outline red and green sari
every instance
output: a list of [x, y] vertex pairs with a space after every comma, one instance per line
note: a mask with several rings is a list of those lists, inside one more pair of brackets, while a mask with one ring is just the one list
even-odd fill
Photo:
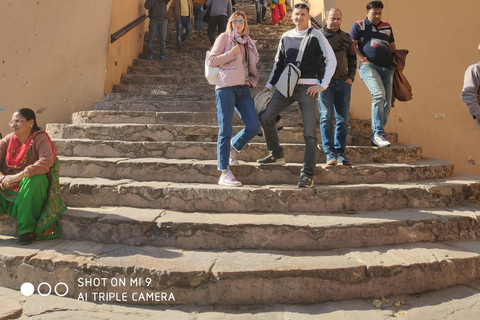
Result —
[[[35, 131], [27, 140], [24, 144], [20, 144], [18, 137], [14, 134], [10, 139], [5, 160], [8, 167], [15, 170], [22, 170], [31, 154], [35, 139], [41, 134], [45, 134], [50, 142], [54, 159], [54, 163], [46, 175], [46, 179], [41, 175], [23, 178], [21, 182], [16, 184], [10, 189], [0, 190], [0, 196], [10, 203], [7, 213], [12, 216], [17, 217], [17, 223], [21, 219], [27, 220], [32, 218], [27, 211], [35, 209], [42, 208], [37, 218], [35, 216], [36, 224], [34, 232], [36, 240], [49, 239], [57, 237], [61, 232], [61, 228], [58, 220], [61, 214], [67, 209], [60, 194], [59, 185], [59, 167], [53, 143], [48, 135], [45, 131]], [[17, 209], [20, 202], [28, 197], [30, 203], [21, 210]], [[42, 193], [41, 189], [46, 191], [46, 195], [39, 195], [36, 193]]]

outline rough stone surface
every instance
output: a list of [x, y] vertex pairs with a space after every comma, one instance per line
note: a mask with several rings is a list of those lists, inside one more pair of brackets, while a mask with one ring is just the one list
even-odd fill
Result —
[[[442, 288], [471, 281], [479, 277], [480, 255], [477, 241], [455, 242], [456, 248], [449, 243], [414, 243], [391, 246], [325, 251], [283, 251], [261, 250], [222, 251], [184, 250], [172, 248], [141, 247], [118, 244], [107, 245], [93, 242], [61, 240], [35, 242], [27, 249], [18, 246], [10, 239], [2, 238], [2, 260], [0, 282], [11, 288], [19, 288], [23, 282], [32, 282], [36, 288], [42, 282], [56, 283], [63, 282], [70, 288], [65, 294], [78, 299], [87, 293], [87, 301], [141, 304], [156, 304], [152, 301], [139, 300], [140, 293], [155, 298], [155, 293], [168, 296], [173, 295], [174, 299], [162, 300], [165, 304], [189, 304], [212, 305], [283, 303], [318, 303], [324, 301], [362, 298], [415, 293]], [[101, 298], [100, 292], [112, 294], [114, 298]], [[7, 252], [15, 252], [14, 259], [5, 259]], [[10, 274], [22, 275], [12, 278]], [[120, 285], [122, 278], [126, 284]]]
[[43, 297], [37, 294], [30, 297], [22, 297], [18, 290], [9, 289], [0, 287], [0, 304], [7, 299], [15, 301], [23, 312], [9, 319], [97, 319], [101, 320], [112, 319], [158, 319], [175, 320], [179, 319], [194, 320], [209, 320], [214, 319], [237, 320], [262, 320], [266, 319], [279, 320], [304, 320], [311, 319], [330, 320], [334, 319], [343, 320], [383, 320], [387, 319], [418, 320], [436, 320], [441, 319], [454, 320], [477, 319], [480, 315], [480, 309], [478, 302], [480, 295], [478, 289], [472, 289], [465, 286], [455, 286], [440, 290], [413, 295], [387, 296], [389, 302], [376, 309], [372, 304], [373, 299], [352, 300], [329, 302], [310, 305], [283, 305], [241, 306], [228, 307], [220, 306], [189, 306], [158, 305], [139, 308], [125, 304], [110, 304], [80, 301], [70, 298], [53, 296]]
[[[354, 162], [352, 167], [326, 166], [320, 136], [314, 189], [296, 188], [303, 161], [304, 147], [301, 118], [296, 102], [282, 112], [283, 129], [279, 133], [288, 164], [281, 167], [260, 167], [255, 161], [268, 153], [263, 137], [255, 137], [238, 155], [240, 166], [231, 166], [232, 171], [245, 185], [241, 188], [220, 187], [217, 183], [216, 145], [217, 133], [215, 90], [202, 76], [205, 51], [210, 46], [208, 39], [197, 34], [186, 41], [181, 54], [168, 54], [168, 63], [158, 60], [157, 44], [155, 60], [146, 60], [146, 47], [113, 90], [93, 106], [94, 110], [75, 113], [72, 118], [74, 125], [52, 124], [47, 126], [61, 158], [61, 191], [70, 209], [62, 216], [63, 236], [51, 241], [38, 241], [27, 247], [20, 246], [16, 238], [4, 236], [0, 240], [0, 284], [16, 290], [10, 297], [20, 304], [23, 318], [46, 319], [82, 318], [107, 319], [158, 318], [185, 319], [382, 319], [406, 316], [428, 319], [422, 305], [417, 306], [410, 296], [398, 296], [407, 303], [402, 308], [386, 304], [379, 310], [372, 310], [371, 300], [384, 296], [415, 294], [466, 283], [470, 287], [457, 297], [466, 303], [446, 315], [474, 318], [478, 309], [472, 302], [478, 295], [480, 272], [480, 252], [478, 222], [480, 177], [452, 173], [453, 165], [445, 161], [423, 158], [421, 147], [399, 144], [397, 133], [386, 133], [392, 148], [370, 147], [371, 120], [350, 119], [346, 156]], [[291, 28], [292, 22], [288, 15], [280, 26], [250, 24], [251, 35], [257, 42], [261, 58], [258, 68], [260, 87], [268, 77], [281, 33]], [[63, 282], [69, 289], [67, 296], [78, 298], [84, 295], [87, 302], [52, 296], [19, 297], [18, 287], [26, 281], [36, 284]], [[0, 219], [0, 234], [16, 236], [16, 220], [4, 215]], [[251, 21], [254, 8], [247, 0], [238, 0], [237, 10], [245, 10]], [[174, 33], [168, 33], [168, 52], [174, 52]], [[0, 307], [18, 312], [19, 306], [8, 300], [9, 305]], [[235, 133], [242, 127], [241, 119], [235, 117]], [[140, 309], [128, 308], [129, 303], [147, 305]], [[445, 300], [437, 299], [439, 311]], [[238, 306], [229, 310], [218, 305]], [[107, 281], [93, 286], [91, 281]], [[428, 309], [429, 315], [442, 316]], [[43, 284], [42, 295], [49, 290]], [[259, 89], [251, 88], [253, 96]]]
[[[66, 176], [74, 178], [87, 178], [92, 177], [105, 178], [130, 179], [140, 181], [164, 181], [202, 183], [216, 183], [218, 179], [217, 160], [209, 160], [150, 158], [140, 158], [136, 159], [118, 158], [68, 157], [60, 156], [60, 170]], [[313, 178], [315, 185], [325, 185], [340, 184], [401, 182], [439, 178], [447, 178], [453, 176], [453, 164], [445, 161], [433, 159], [426, 159], [415, 162], [406, 162], [378, 164], [356, 164], [352, 166], [330, 166], [323, 164], [317, 164], [316, 174]], [[259, 184], [263, 185], [288, 184], [295, 185], [298, 181], [302, 165], [294, 163], [288, 163], [284, 166], [278, 166], [262, 167], [256, 164], [240, 160], [240, 165], [229, 167], [238, 180], [245, 184]]]
[[[59, 155], [70, 156], [117, 158], [121, 157], [138, 158], [154, 157], [159, 158], [181, 159], [216, 160], [216, 142], [174, 141], [131, 141], [109, 140], [68, 139], [53, 139]], [[420, 146], [399, 145], [388, 148], [375, 148], [363, 146], [348, 146], [345, 155], [356, 163], [376, 163], [416, 161], [422, 159]], [[268, 154], [264, 143], [257, 143], [253, 142], [239, 153], [238, 160], [254, 162]], [[288, 162], [303, 163], [304, 145], [294, 144], [284, 144], [285, 150], [285, 156]], [[317, 163], [325, 163], [325, 154], [318, 152]]]
[[478, 202], [480, 195], [480, 184], [474, 176], [457, 175], [453, 178], [429, 180], [415, 183], [379, 184], [340, 185], [333, 188], [329, 186], [317, 186], [311, 189], [300, 189], [287, 185], [275, 186], [245, 186], [241, 188], [229, 187], [207, 184], [189, 184], [162, 182], [138, 182], [126, 180], [112, 180], [96, 178], [90, 179], [81, 179], [61, 178], [61, 193], [69, 205], [76, 206], [133, 206], [143, 208], [170, 209], [188, 212], [277, 212], [282, 213], [291, 212], [316, 213], [352, 211], [387, 210], [406, 208], [428, 208], [452, 206]]

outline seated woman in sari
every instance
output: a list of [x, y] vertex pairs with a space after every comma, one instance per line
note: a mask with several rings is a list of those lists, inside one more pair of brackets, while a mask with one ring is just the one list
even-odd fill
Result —
[[66, 210], [65, 206], [59, 192], [59, 181], [58, 162], [53, 144], [47, 133], [38, 127], [35, 114], [31, 109], [23, 108], [14, 113], [10, 122], [12, 132], [0, 140], [0, 213], [6, 213], [13, 217], [16, 217], [20, 244], [29, 244], [36, 240], [53, 238], [59, 235], [61, 231], [58, 221], [60, 214]]

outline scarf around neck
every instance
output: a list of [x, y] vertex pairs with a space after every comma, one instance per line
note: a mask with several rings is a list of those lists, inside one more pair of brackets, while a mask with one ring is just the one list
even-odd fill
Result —
[[256, 55], [258, 55], [258, 52], [254, 41], [247, 35], [243, 35], [237, 34], [239, 33], [234, 30], [231, 33], [231, 37], [232, 37], [234, 41], [240, 44], [246, 44], [251, 51]]
[[53, 143], [50, 138], [46, 132], [42, 130], [38, 130], [31, 134], [29, 138], [24, 142], [26, 143], [21, 144], [19, 139], [14, 133], [9, 142], [9, 143], [5, 160], [8, 167], [12, 169], [21, 169], [25, 165], [27, 160], [30, 155], [34, 140], [41, 133], [45, 134], [50, 142], [52, 149], [53, 154], [55, 160], [56, 158], [55, 149]]

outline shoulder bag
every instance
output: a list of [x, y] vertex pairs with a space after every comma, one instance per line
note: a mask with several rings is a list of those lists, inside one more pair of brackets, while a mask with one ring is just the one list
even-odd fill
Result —
[[278, 91], [283, 95], [288, 98], [292, 96], [296, 85], [301, 75], [300, 67], [304, 52], [306, 46], [311, 32], [312, 28], [309, 28], [301, 43], [297, 57], [296, 62], [287, 64], [284, 69], [279, 78], [275, 86]]
[[217, 83], [217, 80], [220, 68], [219, 66], [217, 67], [211, 67], [208, 62], [211, 52], [209, 49], [206, 53], [205, 64], [205, 76], [209, 84], [214, 85], [218, 84]]

